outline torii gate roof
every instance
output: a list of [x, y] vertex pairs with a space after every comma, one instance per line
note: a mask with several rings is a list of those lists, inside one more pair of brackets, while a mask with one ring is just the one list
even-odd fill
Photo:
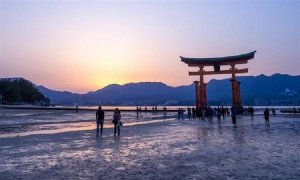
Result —
[[183, 62], [189, 65], [190, 66], [198, 66], [202, 65], [211, 66], [218, 64], [219, 65], [240, 64], [248, 63], [247, 62], [247, 61], [254, 58], [254, 54], [257, 52], [255, 51], [249, 53], [232, 56], [221, 57], [207, 58], [192, 58], [184, 57], [180, 56], [182, 62]]

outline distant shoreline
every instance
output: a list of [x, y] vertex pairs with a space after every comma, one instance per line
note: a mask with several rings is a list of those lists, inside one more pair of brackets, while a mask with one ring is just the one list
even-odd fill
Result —
[[[78, 106], [78, 108], [75, 107], [77, 106], [63, 106], [65, 105], [59, 106], [36, 106], [27, 104], [25, 105], [2, 105], [4, 104], [0, 105], [0, 108], [11, 109], [17, 109], [38, 110], [65, 110], [76, 111], [76, 109], [79, 111], [95, 111], [97, 110], [97, 106], [91, 106], [93, 107], [85, 106]], [[136, 107], [142, 107], [141, 112], [152, 112], [152, 108], [150, 107], [156, 107], [154, 106], [149, 105], [141, 106], [126, 106], [122, 105], [118, 106], [107, 106], [108, 108], [104, 108], [107, 107], [103, 104], [102, 109], [105, 111], [110, 112], [114, 112], [116, 107], [117, 108], [121, 111], [126, 112], [136, 112]], [[293, 106], [286, 105], [282, 106], [253, 106], [255, 110], [256, 109], [263, 109], [267, 107], [270, 108], [274, 108], [277, 110], [290, 110], [294, 108], [300, 108], [300, 106]], [[179, 105], [181, 106], [155, 106], [159, 108], [155, 111], [158, 112], [162, 112], [165, 111], [161, 108], [166, 107], [167, 107], [167, 112], [177, 112], [178, 108], [191, 107], [191, 108], [194, 106], [183, 105]], [[243, 107], [250, 107], [247, 105]], [[217, 106], [210, 106], [213, 107], [219, 107]], [[222, 106], [225, 107], [231, 107], [229, 106]], [[147, 110], [145, 110], [145, 107], [147, 107]]]
[[[41, 106], [25, 106], [7, 105], [0, 105], [0, 108], [11, 109], [18, 109], [37, 110], [68, 110], [77, 111], [75, 110], [82, 111], [96, 111], [97, 109], [98, 108], [94, 108], [82, 107], [78, 106], [78, 108], [74, 107], [62, 107], [64, 106], [58, 107], [53, 107], [45, 106], [47, 107]], [[126, 112], [136, 112], [136, 109], [122, 109], [122, 106], [117, 106], [114, 108], [103, 108], [104, 111], [110, 112], [114, 112], [115, 110], [115, 108], [117, 108], [121, 111]], [[152, 112], [152, 109], [148, 108], [150, 109], [145, 110], [144, 107], [146, 106], [138, 106], [139, 107], [143, 107], [141, 111], [142, 112]], [[165, 111], [170, 112], [177, 112], [177, 109], [168, 109]], [[164, 112], [164, 110], [162, 109], [157, 109], [156, 112]], [[136, 106], [132, 106], [132, 108], [135, 108]], [[149, 107], [148, 105], [147, 107]]]

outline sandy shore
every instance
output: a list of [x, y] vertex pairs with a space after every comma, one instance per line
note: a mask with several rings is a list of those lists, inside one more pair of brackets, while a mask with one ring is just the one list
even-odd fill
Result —
[[0, 138], [0, 154], [1, 158], [0, 169], [0, 179], [273, 179], [300, 179], [300, 121], [299, 117], [272, 117], [270, 126], [265, 125], [260, 115], [251, 120], [248, 116], [239, 119], [237, 128], [232, 127], [229, 120], [219, 121], [182, 120], [160, 121], [153, 123], [122, 127], [121, 137], [112, 137], [113, 129], [109, 128], [105, 129], [103, 137], [96, 138], [94, 130], [89, 130], [49, 134], [42, 134], [30, 135], [22, 137]]

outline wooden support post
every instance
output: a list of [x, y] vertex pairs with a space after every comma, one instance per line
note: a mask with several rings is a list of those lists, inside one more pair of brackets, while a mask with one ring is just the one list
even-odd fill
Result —
[[241, 100], [240, 86], [241, 82], [238, 81], [237, 84], [237, 104], [239, 107], [240, 109], [242, 105]]
[[203, 94], [204, 95], [203, 93], [204, 89], [203, 91], [203, 86], [200, 82], [199, 91], [200, 89], [200, 107], [203, 107], [203, 102], [204, 98]]
[[231, 79], [232, 91], [232, 105], [235, 109], [236, 105], [236, 101], [237, 103], [236, 98], [236, 80], [235, 79]]
[[238, 87], [237, 80], [235, 80], [235, 107], [238, 112], [239, 109], [238, 96]]
[[202, 66], [198, 67], [200, 68], [199, 72], [200, 76], [200, 107], [206, 107], [205, 98], [206, 100], [206, 95], [205, 95], [206, 93], [204, 79], [204, 67]]
[[235, 111], [236, 110], [238, 102], [237, 104], [237, 83], [235, 73], [236, 73], [235, 70], [236, 70], [235, 68], [235, 64], [231, 64], [230, 66], [231, 66], [232, 77], [231, 81], [232, 85], [232, 105], [234, 109], [235, 107]]
[[206, 87], [206, 83], [204, 83], [203, 86], [203, 99], [204, 97], [203, 103], [203, 107], [206, 107], [208, 103], [207, 102], [207, 98]]
[[200, 107], [200, 103], [199, 98], [200, 100], [199, 86], [199, 81], [194, 81], [195, 87], [195, 98], [196, 102], [195, 100], [196, 104], [196, 109], [199, 109]]

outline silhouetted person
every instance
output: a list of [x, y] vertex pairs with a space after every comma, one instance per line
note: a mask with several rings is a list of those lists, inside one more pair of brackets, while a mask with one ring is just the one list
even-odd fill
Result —
[[166, 118], [167, 114], [167, 109], [168, 108], [164, 107], [163, 108], [164, 117]]
[[269, 110], [267, 107], [264, 111], [264, 118], [266, 123], [269, 124]]
[[139, 109], [140, 108], [136, 107], [136, 114], [138, 118], [139, 116]]
[[187, 111], [188, 115], [188, 118], [190, 121], [191, 117], [191, 113], [192, 115], [191, 110], [191, 108], [189, 106], [187, 109], [188, 113]]
[[180, 108], [178, 108], [177, 113], [178, 117], [177, 115], [177, 119], [180, 119], [180, 115], [181, 111]]
[[117, 132], [119, 137], [120, 135], [120, 128], [121, 124], [120, 119], [121, 121], [121, 115], [119, 110], [118, 109], [117, 107], [116, 109], [113, 116], [114, 132], [114, 136], [116, 136]]
[[276, 115], [276, 111], [273, 107], [272, 109], [272, 113], [274, 117]]
[[214, 113], [212, 108], [210, 106], [208, 109], [208, 116], [209, 120], [213, 120], [213, 115]]
[[234, 127], [238, 127], [236, 125], [236, 111], [234, 107], [232, 105], [231, 110], [232, 124], [234, 124]]
[[198, 116], [197, 114], [199, 120], [201, 118], [203, 121], [205, 118], [206, 111], [205, 108], [201, 108], [201, 106], [198, 110]]
[[192, 108], [192, 118], [195, 119], [196, 117], [196, 109], [194, 108]]
[[224, 120], [225, 117], [225, 110], [223, 106], [221, 108], [221, 113]]
[[250, 110], [250, 112], [252, 119], [254, 114], [254, 109], [251, 105]]
[[221, 118], [221, 109], [218, 107], [216, 111], [218, 120], [222, 119]]
[[182, 121], [184, 118], [184, 110], [185, 109], [181, 108], [181, 113], [180, 113]]
[[228, 117], [229, 113], [230, 115], [229, 108], [226, 108], [226, 114]]
[[196, 108], [196, 118], [200, 119], [201, 117], [202, 109], [200, 108]]
[[98, 138], [99, 134], [99, 126], [101, 127], [100, 131], [100, 135], [102, 135], [103, 130], [104, 118], [104, 112], [101, 107], [102, 106], [99, 106], [97, 111], [96, 112], [96, 120], [97, 124], [96, 135]]

